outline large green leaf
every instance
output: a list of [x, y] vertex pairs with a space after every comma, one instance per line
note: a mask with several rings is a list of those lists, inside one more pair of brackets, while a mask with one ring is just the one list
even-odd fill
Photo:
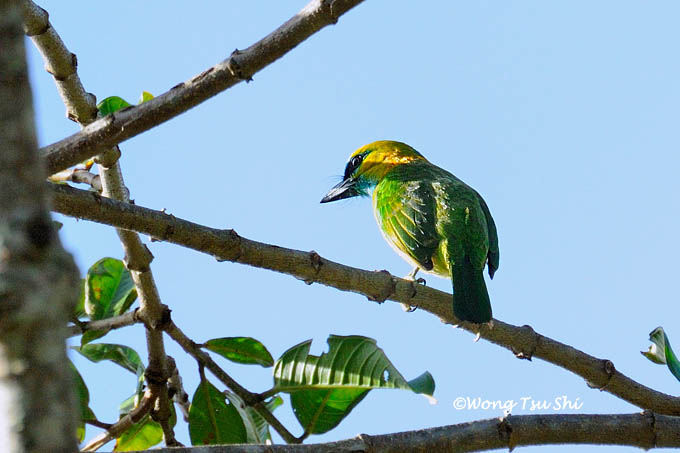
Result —
[[661, 364], [665, 364], [676, 379], [680, 380], [680, 363], [673, 351], [667, 335], [662, 327], [658, 327], [650, 333], [650, 341], [653, 343], [649, 347], [648, 351], [643, 351], [642, 354], [654, 363]]
[[99, 362], [103, 360], [109, 360], [138, 376], [144, 372], [144, 366], [138, 353], [133, 349], [124, 345], [101, 343], [95, 343], [72, 348], [85, 357], [93, 362]]
[[234, 362], [244, 364], [258, 364], [264, 367], [271, 367], [274, 363], [273, 357], [262, 343], [255, 339], [248, 337], [226, 337], [208, 340], [202, 347], [221, 355]]
[[189, 432], [192, 445], [205, 445], [246, 443], [248, 438], [244, 422], [235, 406], [225, 400], [225, 396], [207, 380], [203, 380], [198, 387], [194, 395], [189, 413]]
[[88, 421], [97, 420], [93, 412], [89, 406], [89, 391], [81, 375], [71, 361], [69, 360], [69, 366], [71, 370], [73, 379], [75, 386], [76, 395], [78, 402], [78, 406], [80, 414], [77, 431], [77, 436], [80, 442], [84, 441], [85, 433], [85, 422]]
[[[91, 320], [100, 320], [120, 315], [126, 312], [137, 297], [135, 286], [130, 274], [122, 261], [112, 258], [103, 258], [95, 263], [88, 271], [85, 281], [84, 290], [85, 297], [84, 302], [84, 310]], [[81, 339], [81, 345], [86, 344], [106, 334], [106, 331], [87, 331]]]
[[294, 412], [306, 432], [316, 434], [324, 433], [335, 427], [367, 394], [371, 389], [384, 388], [409, 390], [431, 396], [434, 391], [434, 381], [429, 373], [425, 373], [409, 383], [392, 364], [373, 339], [360, 336], [338, 336], [332, 335], [328, 337], [329, 351], [317, 357], [309, 354], [311, 340], [301, 343], [286, 351], [276, 363], [274, 369], [274, 390], [290, 393]]

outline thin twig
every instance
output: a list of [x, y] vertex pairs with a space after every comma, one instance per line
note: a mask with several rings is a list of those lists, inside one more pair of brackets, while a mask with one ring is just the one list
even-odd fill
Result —
[[102, 422], [101, 421], [94, 419], [96, 420], [85, 420], [84, 423], [100, 428], [105, 430], [109, 430], [113, 425], [114, 424]]
[[69, 326], [70, 336], [74, 336], [82, 334], [88, 331], [108, 331], [136, 324], [141, 322], [136, 315], [137, 310], [134, 310], [115, 317], [99, 320], [81, 322]]
[[131, 411], [117, 422], [111, 425], [109, 429], [92, 440], [80, 450], [83, 451], [96, 451], [110, 441], [117, 438], [133, 425], [141, 420], [146, 415], [150, 413], [156, 398], [149, 389], [145, 393], [138, 406]]
[[680, 399], [649, 388], [620, 373], [609, 360], [596, 358], [572, 347], [537, 333], [529, 326], [516, 326], [493, 319], [493, 327], [462, 324], [454, 317], [452, 310], [452, 294], [421, 286], [414, 287], [413, 282], [395, 277], [386, 271], [372, 272], [347, 266], [322, 258], [315, 252], [305, 252], [253, 241], [240, 236], [232, 230], [218, 230], [190, 222], [165, 213], [92, 195], [88, 192], [64, 186], [54, 186], [54, 209], [63, 214], [140, 232], [159, 239], [187, 247], [213, 256], [220, 261], [232, 261], [291, 275], [310, 284], [316, 282], [342, 290], [359, 293], [374, 301], [390, 300], [416, 306], [437, 316], [446, 323], [455, 324], [511, 351], [519, 358], [529, 359], [537, 357], [561, 367], [582, 377], [594, 387], [608, 392], [641, 408], [668, 415], [680, 415]]
[[243, 81], [249, 81], [255, 73], [277, 60], [313, 34], [328, 25], [336, 23], [338, 18], [364, 0], [312, 0], [307, 6], [270, 34], [244, 50], [232, 52], [230, 57], [189, 80], [174, 87], [167, 92], [137, 106], [120, 111], [94, 122], [80, 132], [41, 149], [46, 159], [49, 174], [55, 173], [100, 153], [104, 150], [154, 127], [184, 112], [217, 94]]
[[243, 400], [248, 406], [253, 407], [286, 442], [291, 443], [299, 443], [300, 439], [296, 437], [286, 429], [283, 425], [272, 413], [266, 406], [258, 394], [252, 393], [239, 384], [220, 367], [216, 364], [208, 354], [201, 350], [199, 346], [185, 335], [172, 321], [166, 324], [165, 331], [174, 340], [189, 354], [196, 359], [200, 366], [203, 366], [210, 370], [220, 381]]
[[48, 179], [53, 182], [71, 182], [89, 185], [91, 188], [100, 193], [102, 192], [102, 185], [100, 176], [87, 170], [74, 167], [57, 173], [49, 177]]

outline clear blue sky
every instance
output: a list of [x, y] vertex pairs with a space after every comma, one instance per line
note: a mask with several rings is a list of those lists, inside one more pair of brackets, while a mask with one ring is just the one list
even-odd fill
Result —
[[[124, 175], [136, 203], [213, 227], [232, 228], [247, 238], [318, 253], [329, 259], [365, 269], [383, 269], [404, 276], [410, 267], [382, 241], [367, 199], [320, 206], [319, 199], [337, 180], [351, 151], [378, 138], [405, 141], [477, 189], [487, 201], [499, 228], [501, 266], [489, 288], [496, 318], [516, 325], [531, 324], [537, 331], [601, 358], [611, 359], [619, 370], [644, 384], [677, 395], [680, 385], [665, 369], [641, 357], [650, 330], [663, 324], [671, 340], [680, 345], [676, 266], [678, 243], [680, 61], [677, 57], [679, 3], [668, 1], [533, 2], [529, 1], [423, 2], [368, 0], [258, 75], [179, 117], [121, 145]], [[485, 400], [579, 398], [585, 413], [629, 413], [638, 409], [606, 393], [589, 389], [581, 378], [539, 360], [518, 361], [510, 352], [453, 329], [426, 312], [404, 313], [396, 303], [375, 304], [358, 295], [300, 281], [280, 274], [216, 260], [190, 250], [158, 242], [148, 244], [156, 258], [152, 268], [162, 297], [182, 329], [197, 342], [220, 336], [248, 335], [260, 339], [276, 357], [299, 341], [314, 338], [313, 352], [322, 352], [328, 333], [372, 336], [408, 379], [428, 369], [436, 379], [438, 405], [430, 406], [424, 398], [401, 391], [373, 391], [337, 429], [310, 442], [444, 425], [500, 416], [499, 410], [454, 410], [456, 397], [480, 397]], [[261, 38], [299, 10], [306, 1], [172, 2], [68, 2], [43, 0], [54, 27], [77, 58], [83, 85], [100, 99], [115, 94], [135, 102], [143, 89], [158, 95]], [[40, 144], [45, 146], [79, 129], [64, 117], [64, 108], [37, 52], [28, 44]], [[93, 408], [100, 419], [110, 422], [117, 417], [118, 404], [133, 392], [134, 376], [111, 364], [92, 365], [74, 357], [92, 392]], [[82, 272], [102, 256], [123, 257], [114, 229], [86, 222], [61, 219], [64, 245], [74, 254]], [[220, 363], [255, 392], [272, 384], [270, 370]], [[196, 364], [168, 340], [167, 351], [176, 358], [187, 389], [192, 394], [198, 381]], [[106, 336], [106, 341], [126, 343], [146, 355], [142, 329], [128, 328]], [[300, 431], [287, 401], [276, 413], [297, 435]], [[429, 285], [449, 292], [449, 282], [429, 275]], [[188, 442], [186, 427], [177, 428], [178, 439]], [[616, 448], [582, 447], [580, 451], [611, 451]], [[573, 447], [545, 447], [544, 451], [571, 451]]]

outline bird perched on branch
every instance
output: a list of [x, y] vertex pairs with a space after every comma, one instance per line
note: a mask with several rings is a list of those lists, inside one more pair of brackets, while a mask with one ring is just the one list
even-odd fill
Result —
[[454, 292], [453, 311], [458, 319], [475, 323], [488, 323], [493, 315], [483, 273], [486, 264], [491, 279], [499, 266], [498, 238], [494, 221], [483, 198], [473, 189], [449, 172], [431, 163], [417, 151], [405, 143], [393, 141], [377, 141], [360, 148], [351, 155], [345, 169], [343, 180], [331, 189], [320, 202], [324, 203], [359, 196], [367, 196], [372, 188], [374, 213], [385, 240], [406, 260], [416, 267], [409, 277], [414, 278], [419, 269], [443, 277], [451, 278]]

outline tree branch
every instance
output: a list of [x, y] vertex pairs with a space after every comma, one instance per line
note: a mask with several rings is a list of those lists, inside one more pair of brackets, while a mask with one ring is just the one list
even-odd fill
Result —
[[667, 415], [680, 415], [680, 399], [649, 388], [620, 373], [609, 360], [596, 358], [572, 347], [537, 333], [529, 326], [516, 326], [494, 319], [493, 327], [462, 323], [453, 316], [452, 309], [452, 295], [393, 276], [386, 271], [367, 271], [347, 266], [322, 258], [315, 252], [304, 252], [253, 241], [240, 236], [234, 230], [218, 230], [180, 219], [166, 213], [108, 199], [89, 192], [62, 185], [53, 187], [55, 210], [63, 214], [140, 232], [161, 240], [184, 246], [213, 256], [220, 261], [232, 261], [291, 275], [309, 284], [316, 282], [342, 290], [363, 294], [370, 300], [381, 302], [388, 299], [418, 307], [437, 316], [445, 323], [455, 324], [511, 351], [519, 358], [529, 359], [537, 357], [570, 371], [584, 378], [591, 386], [608, 392], [639, 407]]
[[22, 0], [21, 4], [24, 20], [24, 31], [32, 40], [42, 55], [46, 63], [45, 69], [53, 76], [59, 93], [67, 109], [67, 118], [82, 124], [88, 124], [96, 118], [97, 112], [95, 96], [86, 92], [77, 74], [77, 57], [68, 50], [59, 36], [50, 24], [48, 12], [29, 0]]
[[[505, 417], [413, 431], [374, 436], [361, 434], [352, 439], [320, 444], [292, 445], [225, 445], [201, 447], [201, 453], [308, 453], [377, 452], [408, 453], [415, 451], [468, 452], [501, 449], [512, 449], [518, 446], [528, 446], [558, 444], [577, 444], [633, 446], [645, 449], [675, 447], [680, 447], [680, 418], [660, 415], [646, 412], [630, 414], [542, 414]], [[153, 451], [160, 453], [190, 453], [196, 449], [187, 448], [183, 449], [158, 449]]]
[[46, 165], [50, 174], [58, 172], [100, 153], [104, 150], [137, 135], [174, 117], [244, 80], [249, 81], [255, 73], [277, 60], [313, 34], [328, 25], [336, 23], [340, 16], [364, 0], [312, 0], [307, 6], [277, 29], [245, 50], [233, 52], [230, 57], [189, 80], [174, 87], [167, 92], [147, 102], [120, 111], [92, 123], [76, 134], [41, 149], [46, 159]]

